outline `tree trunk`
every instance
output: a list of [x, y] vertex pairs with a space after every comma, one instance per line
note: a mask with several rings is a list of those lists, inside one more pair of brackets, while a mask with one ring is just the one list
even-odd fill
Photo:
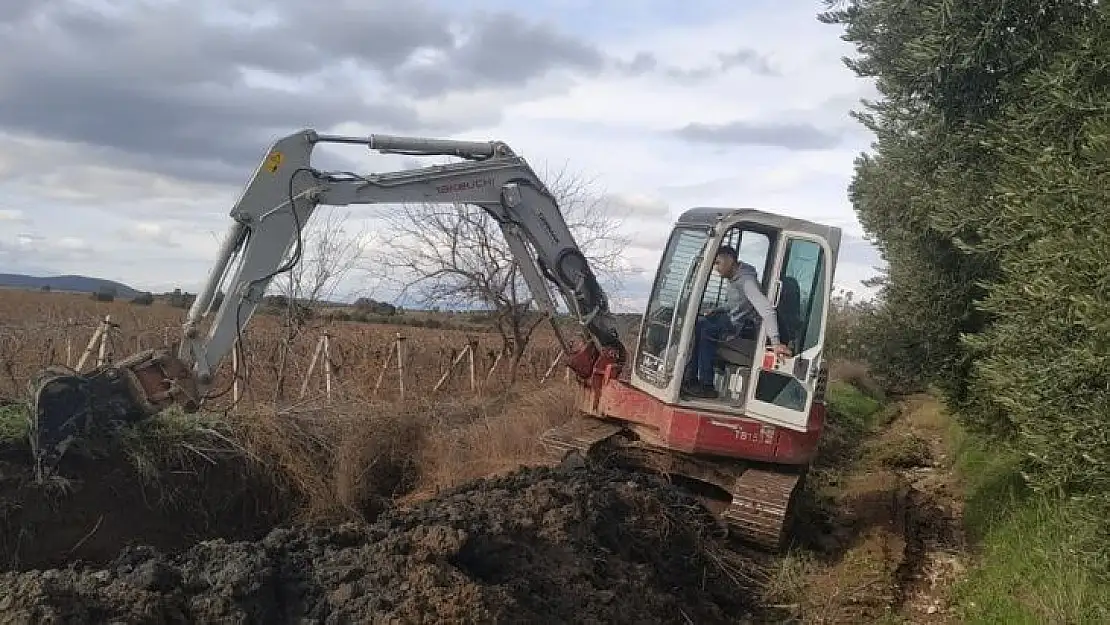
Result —
[[280, 401], [284, 396], [284, 385], [286, 374], [288, 358], [290, 351], [288, 342], [283, 341], [281, 352], [279, 358], [278, 372], [276, 378], [275, 386], [274, 401]]
[[513, 351], [510, 367], [510, 375], [509, 382], [510, 386], [514, 386], [516, 384], [518, 377], [518, 372], [524, 349], [518, 345]]
[[284, 391], [289, 365], [289, 360], [296, 340], [303, 328], [303, 323], [294, 315], [294, 310], [290, 306], [284, 319], [284, 335], [280, 345], [281, 352], [279, 356], [278, 372], [276, 378], [274, 401], [284, 400]]

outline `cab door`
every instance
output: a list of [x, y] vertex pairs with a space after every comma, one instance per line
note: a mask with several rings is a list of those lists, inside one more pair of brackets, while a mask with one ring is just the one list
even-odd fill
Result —
[[712, 233], [707, 227], [675, 227], [661, 259], [645, 314], [643, 318], [632, 380], [636, 387], [664, 402], [673, 402], [677, 396], [682, 371], [676, 367], [687, 318], [694, 293], [695, 279], [702, 266], [706, 248]]
[[[764, 357], [765, 351], [757, 351], [747, 397], [748, 412], [772, 423], [804, 431], [817, 388], [819, 367], [824, 354], [824, 345], [833, 269], [833, 256], [827, 242], [822, 238], [802, 232], [783, 231], [774, 266], [777, 270], [771, 289], [781, 340], [789, 346], [793, 355], [778, 362]], [[766, 324], [762, 325], [756, 345], [766, 345]]]

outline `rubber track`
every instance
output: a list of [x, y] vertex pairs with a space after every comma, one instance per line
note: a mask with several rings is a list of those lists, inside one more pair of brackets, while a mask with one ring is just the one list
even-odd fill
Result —
[[[731, 501], [720, 517], [736, 537], [766, 550], [776, 552], [781, 548], [795, 490], [801, 478], [799, 474], [760, 470], [738, 466], [732, 467], [722, 462], [721, 470], [739, 473], [730, 491]], [[585, 459], [597, 444], [621, 430], [616, 424], [579, 417], [546, 432], [541, 437], [541, 442], [548, 451], [560, 460], [572, 451], [577, 451]]]
[[595, 444], [620, 431], [620, 426], [598, 420], [583, 418], [573, 418], [568, 422], [544, 432], [541, 437], [541, 443], [551, 454], [563, 456], [572, 451], [578, 451], [584, 459]]
[[801, 477], [799, 474], [774, 472], [755, 469], [749, 469], [739, 477], [731, 493], [732, 502], [722, 515], [731, 528], [743, 539], [757, 544], [771, 551], [778, 551], [781, 547], [794, 492]]

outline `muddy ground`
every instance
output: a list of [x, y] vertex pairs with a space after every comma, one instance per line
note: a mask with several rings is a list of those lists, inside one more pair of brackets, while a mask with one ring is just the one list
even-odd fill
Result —
[[713, 534], [716, 524], [694, 501], [675, 493], [658, 479], [615, 472], [566, 472], [541, 468], [520, 471], [505, 477], [479, 481], [408, 509], [388, 511], [371, 524], [275, 529], [258, 541], [211, 540], [172, 555], [147, 547], [128, 547], [104, 565], [5, 573], [0, 578], [0, 623], [396, 623], [649, 623], [734, 623], [743, 620], [753, 594], [743, 580], [744, 565], [722, 549]]
[[179, 462], [153, 476], [144, 475], [130, 458], [115, 456], [97, 458], [66, 456], [57, 474], [43, 484], [36, 483], [30, 463], [30, 452], [24, 446], [0, 446], [0, 570], [22, 570], [64, 566], [73, 563], [103, 564], [115, 557], [122, 546], [136, 542], [165, 550], [179, 550], [205, 539], [221, 537], [233, 540], [258, 540], [276, 525], [291, 519], [296, 506], [288, 491], [242, 458], [203, 459], [199, 456]]
[[783, 558], [757, 557], [720, 538], [717, 526], [696, 501], [672, 490], [663, 481], [610, 468], [591, 472], [533, 468], [475, 482], [413, 505], [376, 507], [358, 523], [305, 525], [296, 512], [303, 503], [266, 471], [242, 457], [205, 458], [201, 450], [181, 454], [154, 478], [137, 470], [133, 458], [67, 459], [60, 478], [35, 485], [22, 450], [0, 449], [0, 572], [0, 623], [794, 623], [947, 622], [945, 591], [963, 563], [958, 489], [944, 454], [944, 420], [932, 399], [906, 399], [868, 431], [830, 428], [826, 456], [810, 475], [796, 548]]

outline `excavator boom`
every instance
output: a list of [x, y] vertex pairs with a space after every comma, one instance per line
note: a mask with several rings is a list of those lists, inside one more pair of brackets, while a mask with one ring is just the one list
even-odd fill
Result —
[[[184, 339], [176, 356], [160, 350], [147, 351], [88, 374], [50, 369], [37, 381], [35, 451], [56, 461], [66, 440], [103, 415], [126, 422], [148, 417], [175, 403], [191, 411], [199, 408], [221, 362], [231, 352], [275, 276], [292, 268], [302, 258], [302, 232], [319, 205], [395, 204], [424, 203], [477, 205], [497, 221], [540, 311], [553, 317], [556, 308], [547, 285], [552, 282], [587, 336], [583, 346], [572, 345], [553, 322], [557, 337], [571, 358], [571, 365], [582, 378], [590, 375], [598, 354], [613, 362], [623, 362], [626, 355], [605, 295], [562, 216], [556, 199], [526, 162], [503, 143], [372, 135], [367, 137], [327, 135], [304, 129], [274, 142], [230, 212], [232, 220], [207, 281], [195, 299], [183, 327]], [[373, 174], [322, 171], [312, 166], [313, 148], [322, 143], [354, 144], [387, 153], [421, 156], [455, 156], [464, 161], [402, 171]], [[226, 294], [207, 333], [201, 337], [199, 327], [222, 285]]]
[[[529, 287], [543, 313], [556, 311], [545, 278], [558, 288], [566, 304], [600, 348], [622, 349], [605, 296], [566, 224], [554, 197], [526, 162], [504, 144], [373, 135], [365, 138], [322, 135], [306, 131], [277, 140], [232, 210], [233, 221], [208, 281], [189, 311], [181, 357], [192, 359], [198, 379], [203, 385], [236, 342], [240, 330], [256, 309], [271, 280], [299, 260], [302, 230], [318, 205], [397, 204], [413, 203], [470, 204], [482, 208], [497, 221]], [[453, 155], [467, 161], [396, 172], [367, 175], [318, 171], [309, 164], [314, 145], [328, 142], [365, 145], [385, 152], [424, 156]], [[231, 259], [239, 254], [239, 267], [230, 277], [230, 287], [206, 338], [197, 338], [196, 327], [227, 274]], [[564, 347], [568, 347], [565, 337], [558, 335]]]

